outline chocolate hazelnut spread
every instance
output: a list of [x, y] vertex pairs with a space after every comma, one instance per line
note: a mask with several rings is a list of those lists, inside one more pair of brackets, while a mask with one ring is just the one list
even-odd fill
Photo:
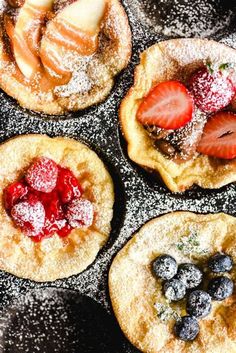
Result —
[[181, 163], [193, 158], [197, 155], [196, 148], [201, 137], [205, 124], [207, 120], [207, 115], [196, 108], [193, 118], [190, 123], [179, 129], [175, 130], [167, 130], [158, 128], [158, 127], [145, 125], [145, 127], [150, 136], [153, 140], [156, 148], [158, 149], [167, 156], [174, 160], [177, 163]]

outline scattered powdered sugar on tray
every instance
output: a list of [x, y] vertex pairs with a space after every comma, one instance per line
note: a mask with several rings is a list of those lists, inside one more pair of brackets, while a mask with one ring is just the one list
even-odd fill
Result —
[[[85, 271], [79, 275], [54, 282], [53, 287], [75, 290], [82, 294], [92, 298], [103, 306], [107, 311], [111, 311], [107, 284], [109, 267], [115, 255], [131, 237], [144, 223], [153, 218], [172, 211], [183, 210], [202, 213], [215, 213], [222, 211], [236, 216], [234, 204], [236, 196], [236, 186], [232, 184], [218, 190], [203, 190], [195, 188], [182, 194], [174, 194], [168, 191], [159, 181], [131, 162], [127, 156], [125, 142], [120, 135], [117, 114], [119, 103], [133, 82], [133, 68], [138, 62], [139, 53], [152, 44], [166, 37], [159, 30], [155, 29], [156, 21], [152, 27], [151, 14], [147, 15], [145, 8], [141, 4], [146, 5], [148, 0], [126, 0], [124, 2], [133, 32], [133, 54], [131, 63], [125, 71], [117, 78], [115, 87], [106, 101], [99, 105], [82, 112], [70, 114], [65, 118], [54, 119], [21, 109], [14, 101], [3, 93], [0, 93], [1, 104], [0, 135], [0, 142], [6, 141], [10, 137], [28, 133], [40, 133], [52, 136], [65, 136], [74, 138], [84, 142], [97, 152], [108, 168], [115, 182], [116, 194], [116, 204], [114, 210], [113, 228], [110, 239], [107, 244], [100, 252], [95, 262]], [[6, 273], [1, 273], [0, 279], [1, 299], [0, 305], [5, 308], [13, 299], [32, 289], [40, 289], [43, 302], [47, 303], [51, 296], [45, 288], [52, 285], [48, 284], [39, 284], [26, 280], [20, 279]], [[225, 44], [236, 47], [236, 38], [234, 33], [228, 34], [228, 21], [223, 17], [220, 25], [225, 24], [226, 30], [218, 34]], [[123, 339], [123, 348], [118, 353], [132, 353], [137, 352]], [[65, 331], [70, 333], [66, 316], [61, 318]], [[209, 29], [206, 23], [197, 27], [208, 33]], [[32, 306], [27, 306], [30, 308], [27, 317], [31, 317], [36, 312]], [[55, 298], [61, 314], [60, 299]], [[50, 316], [46, 316], [44, 321], [51, 322]], [[27, 296], [22, 299], [24, 304], [27, 300]], [[38, 352], [35, 347], [30, 353]], [[0, 0], [0, 9], [4, 2]], [[174, 27], [169, 27], [171, 34]], [[195, 33], [201, 37], [202, 32]], [[4, 325], [9, 325], [7, 319]], [[0, 333], [4, 333], [1, 327]], [[17, 304], [17, 308], [22, 306]]]
[[79, 296], [72, 291], [65, 291], [50, 288], [50, 289], [30, 291], [24, 296], [20, 296], [12, 302], [10, 306], [6, 308], [1, 312], [0, 325], [3, 335], [0, 336], [0, 346], [1, 352], [29, 353], [36, 352], [44, 353], [48, 352], [59, 353], [76, 353], [80, 352], [95, 353], [119, 353], [121, 345], [120, 334], [117, 326], [103, 308], [88, 297]]
[[222, 1], [206, 0], [197, 0], [193, 3], [187, 0], [163, 0], [159, 1], [151, 0], [135, 0], [130, 2], [131, 6], [138, 9], [137, 15], [139, 16], [140, 20], [144, 21], [158, 32], [160, 32], [164, 35], [170, 37], [208, 37], [216, 35], [222, 36], [222, 32], [231, 27], [235, 24], [236, 18], [235, 14], [236, 4], [234, 4], [230, 7]]

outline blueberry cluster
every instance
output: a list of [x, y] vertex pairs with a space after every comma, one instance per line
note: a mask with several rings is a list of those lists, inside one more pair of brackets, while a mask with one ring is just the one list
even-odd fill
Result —
[[[232, 280], [225, 276], [221, 275], [210, 280], [206, 291], [196, 288], [199, 287], [203, 280], [203, 272], [199, 267], [193, 264], [189, 263], [180, 264], [179, 266], [174, 258], [168, 255], [161, 255], [154, 260], [152, 264], [152, 269], [155, 276], [160, 279], [164, 280], [163, 287], [163, 292], [166, 298], [170, 301], [178, 301], [186, 297], [186, 311], [188, 315], [183, 317], [177, 321], [174, 327], [174, 331], [177, 337], [185, 341], [191, 341], [195, 339], [199, 332], [199, 324], [197, 320], [198, 319], [206, 317], [210, 312], [212, 307], [212, 300], [222, 301], [233, 294], [234, 285]], [[213, 274], [229, 272], [233, 266], [233, 261], [230, 255], [222, 253], [217, 253], [208, 260], [208, 267]]]

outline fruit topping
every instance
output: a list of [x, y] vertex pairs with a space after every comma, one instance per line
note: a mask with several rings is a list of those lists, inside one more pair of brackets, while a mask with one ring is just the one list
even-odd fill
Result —
[[193, 98], [185, 86], [181, 83], [177, 81], [167, 81], [158, 84], [157, 86], [153, 88], [140, 105], [137, 114], [137, 118], [140, 123], [144, 125], [152, 125], [169, 130], [174, 130], [179, 128], [185, 125], [192, 119], [194, 108]]
[[211, 309], [211, 299], [210, 295], [206, 292], [202, 290], [196, 290], [192, 292], [188, 296], [187, 300], [187, 304], [186, 309], [187, 313], [191, 316], [202, 318], [207, 316], [210, 313]]
[[154, 260], [152, 264], [152, 269], [155, 276], [164, 280], [168, 280], [174, 277], [177, 272], [177, 265], [176, 260], [172, 257], [168, 255], [161, 255]]
[[58, 19], [62, 19], [62, 20], [67, 22], [76, 27], [76, 28], [89, 33], [94, 34], [99, 32], [100, 24], [105, 12], [106, 0], [79, 0], [65, 7], [58, 15]]
[[79, 182], [71, 171], [58, 165], [52, 160], [45, 157], [40, 157], [30, 167], [27, 172], [25, 177], [7, 187], [4, 191], [6, 209], [13, 219], [16, 225], [28, 236], [35, 242], [38, 242], [45, 238], [51, 237], [56, 232], [61, 238], [66, 237], [75, 228], [90, 227], [93, 221], [94, 212], [92, 203], [88, 200], [80, 198], [83, 192]]
[[208, 266], [212, 272], [217, 273], [222, 273], [231, 271], [233, 266], [233, 261], [232, 257], [226, 254], [222, 253], [217, 253], [209, 259], [208, 264]]
[[194, 73], [190, 81], [190, 89], [194, 97], [195, 102], [198, 107], [202, 110], [207, 113], [213, 113], [218, 111], [224, 108], [229, 105], [233, 98], [235, 94], [235, 88], [233, 83], [230, 77], [230, 73], [226, 69], [227, 65], [222, 65], [215, 70], [210, 66], [200, 69]]
[[179, 320], [176, 323], [174, 327], [174, 331], [177, 337], [184, 341], [192, 341], [196, 338], [199, 333], [199, 329], [200, 330], [198, 322], [196, 318], [188, 316], [184, 316], [186, 317], [183, 317]]
[[36, 73], [40, 70], [41, 64], [38, 54], [39, 45], [41, 33], [41, 28], [47, 12], [51, 10], [53, 4], [53, 0], [26, 0], [23, 5], [20, 9], [17, 19], [13, 35], [10, 39], [12, 43], [14, 56], [17, 64], [20, 70], [27, 79], [32, 79]]
[[70, 170], [66, 168], [59, 168], [58, 178], [57, 183], [57, 188], [61, 199], [63, 203], [68, 203], [74, 198], [79, 198], [82, 194], [82, 189], [78, 181]]
[[21, 202], [12, 207], [11, 213], [12, 217], [16, 224], [18, 226], [23, 230], [26, 235], [31, 236], [36, 236], [40, 234], [44, 226], [45, 218], [45, 211], [44, 207], [42, 203], [36, 200], [28, 200], [30, 201]]
[[57, 165], [54, 161], [50, 159], [45, 157], [40, 157], [28, 170], [26, 176], [26, 180], [29, 185], [35, 190], [40, 191], [45, 193], [49, 193], [52, 192], [56, 185], [57, 181], [58, 173], [58, 169]]
[[15, 182], [5, 189], [4, 193], [5, 199], [5, 206], [7, 210], [10, 210], [16, 203], [24, 198], [24, 196], [26, 196], [28, 192], [28, 186], [27, 186], [22, 182]]
[[66, 217], [71, 227], [76, 228], [89, 227], [92, 225], [94, 212], [92, 203], [90, 201], [83, 199], [75, 199], [71, 201], [67, 208]]
[[[227, 277], [218, 277], [211, 280], [208, 284], [208, 288], [207, 292], [201, 289], [195, 290], [191, 290], [201, 284], [203, 280], [203, 273], [196, 265], [189, 263], [181, 264], [178, 268], [177, 276], [173, 277], [177, 270], [177, 264], [174, 258], [168, 255], [162, 255], [157, 257], [152, 264], [152, 269], [155, 276], [162, 279], [166, 279], [166, 276], [169, 275], [169, 269], [171, 269], [170, 274], [172, 278], [163, 284], [163, 294], [169, 302], [176, 302], [185, 298], [187, 291], [186, 311], [189, 316], [182, 317], [175, 322], [174, 331], [177, 338], [186, 341], [191, 341], [195, 339], [200, 330], [198, 322], [196, 318], [203, 318], [210, 314], [212, 307], [212, 300], [224, 300], [233, 294], [234, 286], [233, 281]], [[208, 265], [213, 272], [229, 271], [233, 265], [233, 260], [229, 255], [221, 253], [217, 253], [209, 259]], [[172, 313], [173, 309], [167, 304], [166, 312]], [[161, 305], [158, 315], [160, 318], [160, 312], [163, 313], [163, 305]]]
[[204, 128], [203, 134], [199, 144], [198, 143], [197, 152], [214, 157], [225, 159], [232, 159], [236, 157], [236, 114], [229, 112], [219, 112], [213, 116], [209, 118], [209, 119]]
[[189, 263], [184, 263], [179, 266], [178, 272], [176, 276], [176, 278], [182, 282], [186, 287], [186, 288], [190, 289], [198, 287], [202, 281], [203, 277], [203, 273], [202, 272], [196, 265]]
[[184, 284], [180, 281], [177, 279], [174, 278], [170, 280], [165, 282], [163, 288], [164, 293], [166, 298], [170, 301], [176, 301], [180, 300], [184, 298], [186, 293], [186, 288]]
[[80, 55], [87, 56], [94, 54], [96, 52], [98, 45], [98, 36], [101, 22], [105, 12], [106, 2], [105, 0], [78, 0], [67, 6], [62, 10], [51, 20], [43, 37], [41, 43], [40, 56], [45, 69], [51, 80], [56, 80], [59, 85], [68, 83], [71, 78], [71, 71], [68, 67], [68, 63], [65, 57], [65, 52], [76, 52]]
[[221, 301], [227, 298], [233, 294], [234, 286], [233, 281], [227, 277], [226, 277], [223, 276], [212, 279], [209, 283], [208, 288], [208, 292], [212, 298], [214, 300]]

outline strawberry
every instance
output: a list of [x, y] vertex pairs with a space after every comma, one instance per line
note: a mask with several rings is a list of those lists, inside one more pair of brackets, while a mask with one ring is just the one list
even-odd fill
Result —
[[190, 90], [194, 96], [195, 104], [203, 111], [207, 113], [213, 113], [218, 111], [224, 108], [229, 105], [236, 93], [235, 86], [232, 81], [230, 76], [230, 72], [227, 72], [225, 65], [221, 65], [218, 70], [214, 70], [210, 67], [202, 68], [196, 71], [193, 75], [190, 80]]
[[198, 146], [197, 151], [203, 154], [219, 158], [226, 159], [231, 159], [236, 158], [236, 114], [229, 112], [219, 112], [211, 117], [205, 125], [202, 137]]
[[29, 185], [35, 190], [43, 192], [48, 193], [52, 192], [56, 186], [58, 174], [58, 167], [56, 163], [52, 160], [48, 158], [44, 157], [42, 157], [37, 159], [35, 163], [28, 169], [26, 176], [26, 180]]
[[152, 89], [149, 94], [145, 97], [138, 110], [137, 117], [138, 121], [142, 124], [152, 125], [169, 130], [174, 130], [179, 128], [185, 125], [192, 119], [194, 107], [193, 99], [185, 86], [181, 83], [177, 81], [167, 81], [159, 84]]

